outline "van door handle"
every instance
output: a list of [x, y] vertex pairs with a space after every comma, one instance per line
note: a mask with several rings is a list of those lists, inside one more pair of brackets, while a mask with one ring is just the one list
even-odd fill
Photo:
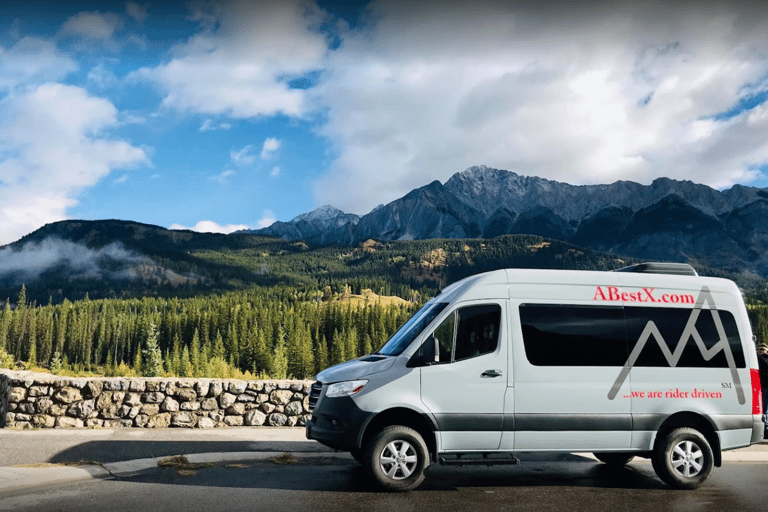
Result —
[[499, 370], [485, 370], [481, 375], [481, 377], [498, 377], [502, 375], [502, 372]]

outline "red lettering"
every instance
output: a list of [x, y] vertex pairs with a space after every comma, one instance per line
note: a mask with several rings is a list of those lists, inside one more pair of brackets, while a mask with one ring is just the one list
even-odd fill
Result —
[[620, 296], [619, 295], [619, 289], [616, 287], [608, 287], [609, 296], [608, 300], [613, 301], [617, 301], [621, 300]]
[[604, 301], [607, 300], [601, 286], [598, 286], [594, 295], [593, 300], [600, 300]]
[[654, 288], [643, 288], [643, 292], [645, 292], [646, 298], [645, 302], [646, 301], [653, 302], [657, 302], [655, 298], [654, 298], [652, 294], [654, 290]]

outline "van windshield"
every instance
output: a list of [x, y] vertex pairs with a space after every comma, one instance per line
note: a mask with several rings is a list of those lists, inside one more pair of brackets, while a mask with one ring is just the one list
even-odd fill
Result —
[[397, 356], [401, 354], [413, 341], [435, 318], [449, 304], [445, 303], [427, 303], [424, 307], [411, 317], [385, 344], [377, 353], [381, 355]]

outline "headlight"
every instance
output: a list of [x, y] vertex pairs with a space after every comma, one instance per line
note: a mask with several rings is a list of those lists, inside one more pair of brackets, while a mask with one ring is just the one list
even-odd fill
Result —
[[362, 390], [368, 381], [366, 380], [356, 380], [354, 381], [345, 381], [332, 384], [329, 385], [325, 396], [330, 398], [334, 397], [353, 396]]

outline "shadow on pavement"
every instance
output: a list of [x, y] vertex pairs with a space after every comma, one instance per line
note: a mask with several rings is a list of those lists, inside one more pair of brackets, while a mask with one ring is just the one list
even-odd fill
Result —
[[203, 441], [131, 440], [94, 440], [75, 445], [65, 449], [51, 456], [47, 462], [54, 463], [69, 463], [83, 461], [90, 461], [102, 463], [107, 463], [146, 458], [163, 457], [182, 454], [228, 452], [262, 452], [266, 451], [291, 452], [321, 451], [326, 449], [320, 445], [303, 442], [247, 441], [237, 440]]

